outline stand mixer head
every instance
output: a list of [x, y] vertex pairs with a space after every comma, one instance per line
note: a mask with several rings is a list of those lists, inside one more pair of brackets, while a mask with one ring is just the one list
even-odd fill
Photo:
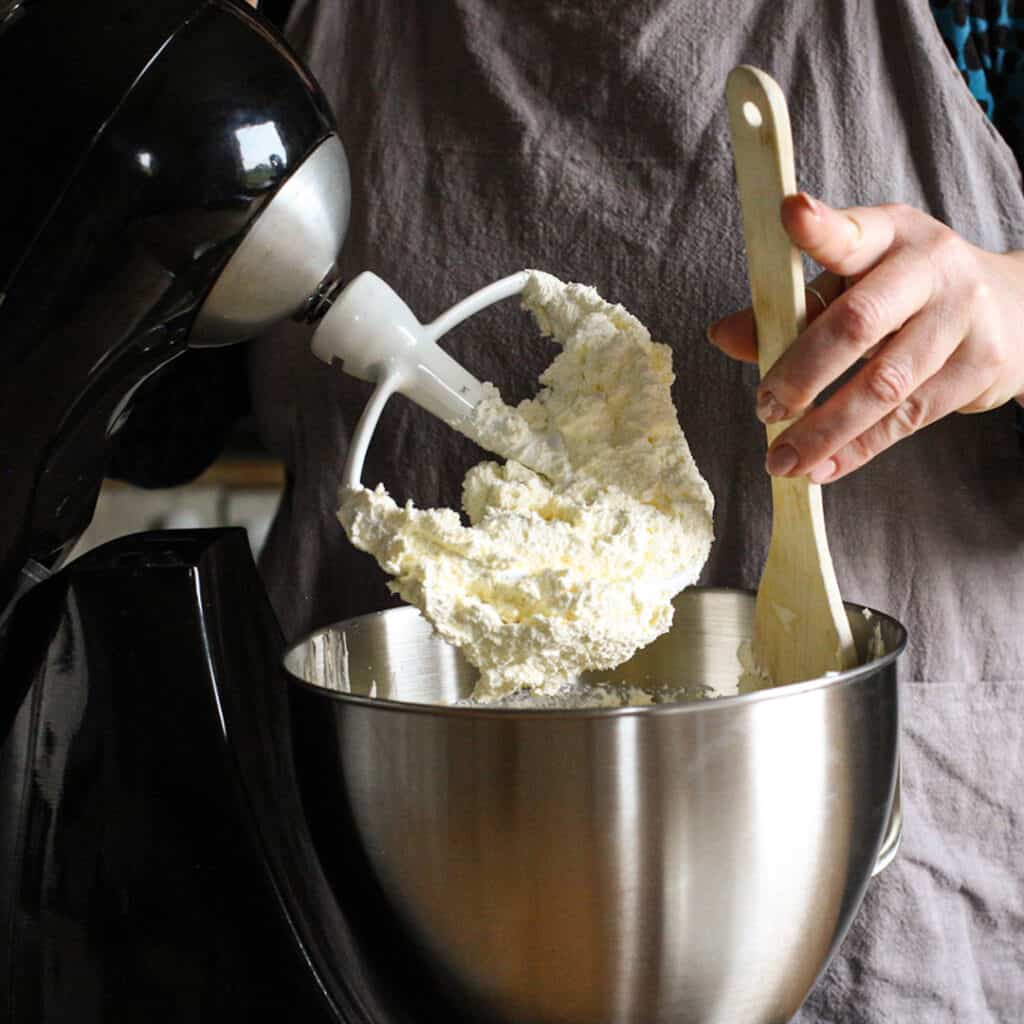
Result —
[[346, 158], [325, 99], [316, 83], [272, 28], [245, 4], [234, 0], [113, 0], [98, 7], [66, 0], [0, 5], [0, 109], [8, 137], [18, 141], [0, 165], [0, 461], [4, 476], [4, 515], [0, 517], [0, 623], [20, 593], [61, 564], [89, 521], [118, 432], [131, 414], [137, 389], [190, 349], [244, 342], [287, 316], [316, 316], [336, 280], [335, 262], [348, 224], [350, 188]]

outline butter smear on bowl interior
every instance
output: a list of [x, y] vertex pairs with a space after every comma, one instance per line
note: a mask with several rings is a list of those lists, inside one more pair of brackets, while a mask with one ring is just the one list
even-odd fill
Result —
[[614, 668], [671, 627], [674, 595], [697, 580], [711, 547], [713, 498], [692, 457], [671, 398], [671, 349], [651, 341], [648, 330], [621, 306], [605, 302], [594, 289], [533, 271], [523, 292], [523, 305], [561, 350], [539, 379], [540, 393], [514, 407], [505, 405], [494, 387], [458, 428], [486, 449], [507, 458], [503, 465], [488, 460], [473, 467], [463, 480], [462, 505], [471, 525], [464, 525], [456, 510], [400, 507], [383, 488], [343, 488], [338, 516], [353, 545], [373, 555], [392, 577], [391, 590], [421, 610], [443, 639], [458, 647], [480, 673], [473, 700], [490, 701], [521, 691], [547, 697], [570, 685], [581, 671]]

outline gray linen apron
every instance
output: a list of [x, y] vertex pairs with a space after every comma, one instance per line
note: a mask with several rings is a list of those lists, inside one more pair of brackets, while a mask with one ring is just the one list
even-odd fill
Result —
[[[789, 95], [801, 187], [839, 206], [901, 200], [926, 210], [993, 251], [1024, 246], [1024, 199], [1014, 158], [974, 102], [952, 64], [924, 0], [863, 0], [857, 3], [762, 0], [541, 0], [525, 3], [298, 0], [289, 25], [292, 38], [332, 99], [354, 172], [353, 220], [344, 256], [346, 273], [372, 268], [394, 286], [424, 321], [491, 279], [529, 265], [590, 284], [636, 313], [675, 353], [677, 406], [695, 456], [717, 499], [716, 540], [703, 583], [755, 587], [769, 531], [769, 487], [763, 471], [763, 431], [751, 412], [755, 371], [724, 358], [703, 337], [708, 322], [749, 302], [723, 94], [727, 70], [742, 61], [764, 67]], [[824, 493], [831, 543], [843, 596], [892, 613], [909, 627], [911, 643], [903, 662], [905, 840], [900, 856], [872, 885], [851, 933], [799, 1017], [800, 1022], [1017, 1022], [1024, 1018], [1024, 618], [1024, 477], [1010, 407], [977, 416], [952, 416], [895, 447]], [[372, 560], [351, 549], [333, 515], [346, 442], [370, 389], [310, 356], [307, 332], [292, 326], [254, 346], [251, 383], [265, 441], [287, 464], [290, 480], [262, 565], [287, 635], [393, 603]], [[401, 398], [389, 403], [363, 478], [423, 505], [457, 505], [461, 475], [481, 453]], [[524, 396], [553, 352], [511, 302], [461, 326], [445, 344], [466, 366], [514, 399]]]

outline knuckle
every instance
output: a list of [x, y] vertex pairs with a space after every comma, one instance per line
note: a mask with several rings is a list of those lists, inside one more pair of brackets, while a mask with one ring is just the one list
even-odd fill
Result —
[[811, 402], [805, 397], [804, 389], [788, 384], [781, 384], [776, 391], [776, 398], [785, 412], [785, 419], [791, 419], [798, 418], [806, 409]]
[[846, 466], [850, 468], [864, 464], [872, 458], [875, 453], [867, 434], [862, 434], [848, 443], [845, 461]]
[[1013, 367], [1015, 361], [1012, 347], [1003, 339], [996, 338], [990, 345], [989, 373], [998, 378], [1003, 372]]
[[913, 244], [913, 239], [920, 239], [932, 222], [932, 218], [918, 208], [906, 203], [885, 204], [882, 208], [887, 214], [894, 234], [894, 244], [898, 247], [908, 244]]
[[967, 302], [972, 312], [983, 310], [990, 307], [992, 303], [993, 290], [989, 281], [979, 275], [973, 279], [968, 287]]
[[778, 373], [774, 368], [770, 379], [766, 378], [761, 387], [772, 397], [771, 398], [785, 409], [788, 417], [796, 416], [814, 400], [814, 395], [806, 384], [807, 369], [799, 365], [791, 365], [788, 360], [786, 366], [779, 368]]
[[977, 413], [991, 410], [1006, 402], [1006, 389], [999, 386], [997, 375], [994, 380], [989, 380], [986, 385], [979, 388], [979, 393], [967, 403], [959, 407], [956, 411], [960, 413]]
[[981, 339], [968, 338], [963, 341], [957, 353], [957, 362], [970, 370], [973, 376], [985, 378], [986, 382], [998, 379], [1016, 364], [1018, 358], [1015, 341], [1001, 331], [993, 331]]
[[881, 208], [894, 220], [899, 221], [904, 221], [918, 214], [918, 210], [906, 203], [898, 202], [894, 203], [882, 204]]
[[819, 422], [814, 424], [812, 429], [808, 431], [800, 448], [802, 455], [807, 459], [824, 457], [833, 454], [839, 446], [841, 438], [841, 432], [828, 424]]
[[938, 225], [927, 246], [928, 256], [932, 264], [938, 271], [948, 274], [955, 271], [958, 277], [961, 276], [964, 261], [970, 256], [970, 250], [966, 242], [951, 229], [943, 225]]
[[894, 359], [878, 356], [868, 364], [866, 384], [869, 392], [873, 398], [887, 405], [899, 405], [911, 392], [911, 379], [909, 371], [904, 364]]
[[903, 436], [911, 434], [919, 430], [926, 424], [928, 411], [925, 403], [917, 393], [910, 395], [896, 407], [892, 414], [894, 424], [899, 435]]
[[879, 300], [868, 293], [854, 289], [844, 296], [837, 310], [837, 326], [842, 335], [856, 342], [870, 343], [882, 336], [883, 310]]

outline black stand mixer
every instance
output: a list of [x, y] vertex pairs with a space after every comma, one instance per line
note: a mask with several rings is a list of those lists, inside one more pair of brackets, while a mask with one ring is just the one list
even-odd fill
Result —
[[199, 530], [132, 535], [61, 566], [90, 519], [118, 432], [131, 417], [136, 394], [190, 348], [242, 342], [289, 315], [315, 320], [329, 304], [348, 216], [349, 180], [344, 152], [318, 85], [267, 22], [236, 0], [25, 0], [0, 4], [0, 104], [7, 145], [0, 167], [0, 995], [0, 1020], [18, 1022], [290, 1020], [346, 1022], [481, 1019], [446, 1005], [439, 980], [406, 957], [356, 853], [328, 880], [312, 848], [294, 774], [318, 769], [293, 761], [288, 698], [279, 670], [282, 639], [241, 530]]

